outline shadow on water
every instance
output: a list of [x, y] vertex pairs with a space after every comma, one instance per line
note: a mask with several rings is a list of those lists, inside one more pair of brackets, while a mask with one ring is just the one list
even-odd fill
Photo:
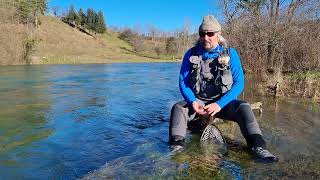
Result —
[[73, 179], [77, 178], [90, 179], [210, 179], [262, 179], [319, 179], [320, 175], [320, 134], [316, 132], [320, 127], [320, 108], [311, 103], [293, 99], [276, 100], [256, 95], [254, 89], [254, 81], [247, 82], [247, 89], [242, 97], [250, 102], [255, 102], [259, 101], [263, 103], [263, 116], [256, 116], [271, 151], [280, 156], [280, 162], [275, 164], [260, 164], [255, 162], [247, 151], [243, 138], [238, 127], [235, 123], [229, 122], [221, 130], [227, 139], [229, 150], [228, 156], [218, 152], [204, 149], [199, 146], [200, 134], [188, 134], [187, 149], [180, 154], [171, 155], [168, 143], [168, 124], [171, 106], [176, 102], [182, 99], [178, 86], [178, 80], [179, 64], [173, 63], [82, 65], [6, 66], [0, 68], [0, 179], [43, 179], [49, 177], [56, 179]]

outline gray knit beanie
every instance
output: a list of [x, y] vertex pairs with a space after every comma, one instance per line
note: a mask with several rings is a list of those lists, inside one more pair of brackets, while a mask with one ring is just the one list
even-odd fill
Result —
[[208, 16], [204, 16], [202, 23], [199, 28], [199, 32], [207, 31], [212, 32], [210, 31], [215, 32], [219, 32], [221, 31], [221, 27], [219, 23], [216, 18], [215, 18], [211, 15], [206, 15]]

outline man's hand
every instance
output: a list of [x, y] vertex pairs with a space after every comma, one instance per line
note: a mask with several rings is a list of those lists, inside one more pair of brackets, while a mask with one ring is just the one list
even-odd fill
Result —
[[213, 116], [217, 113], [220, 112], [221, 108], [217, 103], [212, 103], [210, 104], [209, 104], [204, 107], [203, 108], [205, 112], [209, 115]]
[[206, 112], [205, 111], [203, 105], [200, 104], [196, 101], [195, 100], [192, 104], [192, 106], [195, 112], [201, 115], [205, 115], [208, 113]]

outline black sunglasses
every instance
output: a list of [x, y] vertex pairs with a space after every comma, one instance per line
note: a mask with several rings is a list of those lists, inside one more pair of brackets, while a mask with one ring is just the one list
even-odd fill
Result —
[[199, 36], [201, 37], [205, 37], [206, 34], [208, 37], [211, 37], [215, 35], [215, 32], [199, 32]]

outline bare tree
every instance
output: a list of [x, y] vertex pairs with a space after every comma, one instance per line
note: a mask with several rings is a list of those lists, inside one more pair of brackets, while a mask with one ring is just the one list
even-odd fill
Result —
[[191, 21], [188, 19], [187, 18], [184, 22], [182, 34], [183, 42], [183, 51], [186, 51], [189, 47], [190, 49], [190, 38], [189, 40], [190, 27]]
[[53, 6], [50, 8], [52, 12], [55, 17], [61, 17], [61, 13], [62, 9], [60, 6]]
[[152, 42], [156, 41], [155, 40], [155, 36], [156, 37], [158, 32], [157, 28], [153, 25], [148, 25], [148, 36], [151, 37]]
[[[312, 25], [308, 22], [317, 19], [317, 11], [319, 8], [319, 1], [311, 0], [312, 2], [305, 0], [224, 0], [223, 2], [224, 14], [226, 18], [226, 33], [233, 45], [239, 49], [246, 60], [245, 67], [253, 70], [268, 69], [272, 71], [276, 69], [281, 70], [285, 64], [288, 69], [289, 67], [287, 62], [288, 57], [292, 58], [294, 53], [298, 60], [299, 59], [296, 52], [293, 51], [287, 52], [292, 47], [296, 44], [287, 44], [297, 38], [297, 35], [302, 35], [305, 40], [309, 35], [304, 34], [298, 30], [307, 29], [306, 25], [310, 26]], [[299, 44], [300, 48], [304, 46], [312, 44], [311, 42], [306, 44]], [[315, 28], [319, 27], [319, 23], [316, 23]], [[310, 54], [316, 54], [318, 53], [310, 52]], [[297, 60], [291, 62], [292, 64], [297, 61]], [[292, 35], [294, 31], [296, 35]], [[310, 61], [315, 61], [311, 59]]]

